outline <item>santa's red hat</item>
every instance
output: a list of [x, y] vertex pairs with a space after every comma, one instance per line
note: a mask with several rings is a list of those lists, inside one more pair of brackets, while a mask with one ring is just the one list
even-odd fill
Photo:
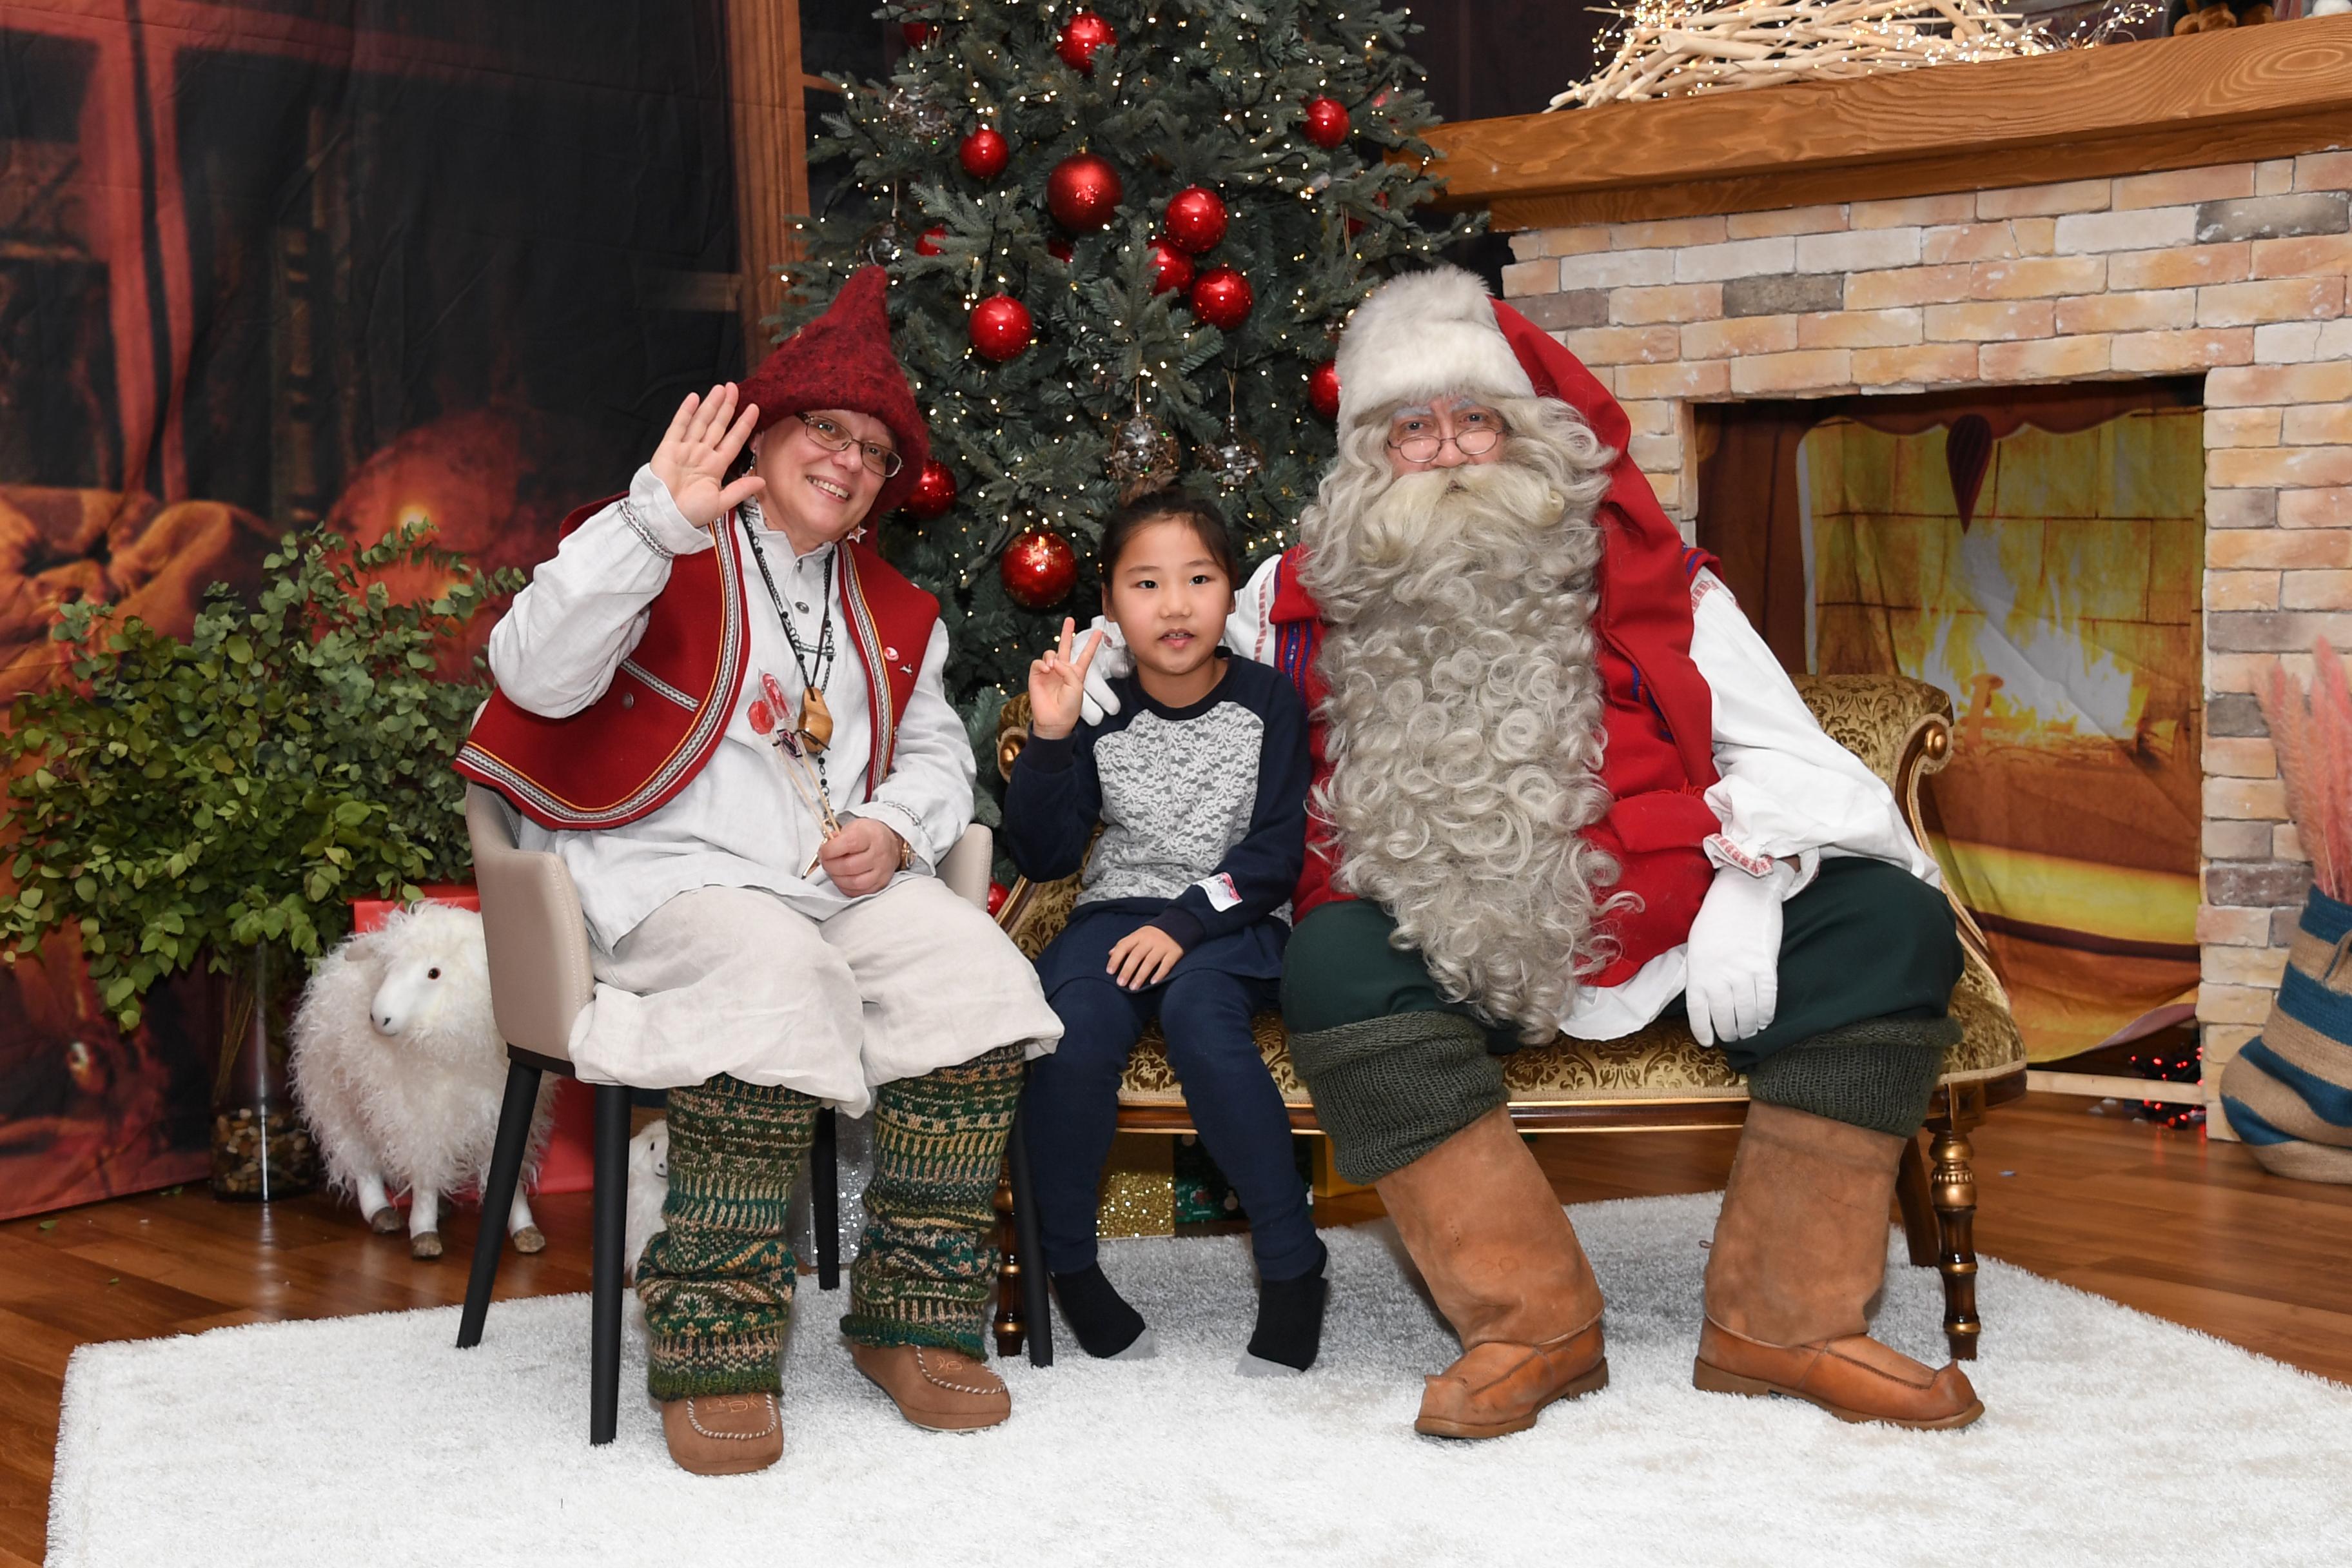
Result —
[[1456, 395], [1480, 399], [1542, 397], [1567, 403], [1618, 457], [1612, 466], [1611, 496], [1642, 530], [1679, 544], [1679, 535], [1636, 467], [1625, 457], [1631, 420], [1605, 386], [1555, 338], [1488, 293], [1483, 281], [1462, 268], [1441, 266], [1391, 279], [1378, 287], [1352, 314], [1338, 346], [1337, 365], [1341, 389], [1338, 423], [1343, 435], [1366, 421], [1384, 420], [1394, 408]]
[[887, 275], [881, 267], [868, 265], [853, 273], [826, 310], [772, 350], [738, 388], [741, 402], [758, 405], [755, 433], [788, 416], [820, 409], [840, 409], [867, 414], [889, 427], [903, 466], [884, 483], [867, 517], [877, 520], [900, 505], [910, 492], [929, 453], [927, 427], [904, 373], [892, 350], [887, 304]]

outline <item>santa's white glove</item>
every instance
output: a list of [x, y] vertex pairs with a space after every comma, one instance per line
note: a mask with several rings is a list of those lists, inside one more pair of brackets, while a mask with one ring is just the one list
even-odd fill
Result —
[[1109, 684], [1112, 679], [1130, 674], [1134, 660], [1118, 627], [1098, 616], [1088, 629], [1102, 636], [1103, 643], [1086, 673], [1080, 711], [1086, 723], [1099, 723], [1106, 715], [1119, 713], [1122, 705]]
[[1776, 859], [1769, 873], [1759, 878], [1732, 866], [1718, 868], [1692, 927], [1688, 940], [1686, 1004], [1690, 1028], [1699, 1044], [1708, 1046], [1750, 1037], [1770, 1025], [1777, 1012], [1778, 963], [1783, 927], [1782, 903], [1799, 873], [1795, 867]]

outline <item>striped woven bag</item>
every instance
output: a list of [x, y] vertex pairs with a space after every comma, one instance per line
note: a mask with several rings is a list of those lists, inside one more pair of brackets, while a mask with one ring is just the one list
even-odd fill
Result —
[[2307, 1180], [2352, 1184], [2352, 905], [2338, 901], [2315, 887], [2309, 891], [2277, 997], [2262, 1033], [2223, 1068], [2220, 1087], [2225, 1117], [2260, 1164], [2274, 1174]]

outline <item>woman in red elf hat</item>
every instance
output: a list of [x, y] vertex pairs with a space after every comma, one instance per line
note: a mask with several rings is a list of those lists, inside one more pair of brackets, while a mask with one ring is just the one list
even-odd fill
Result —
[[966, 1429], [1003, 1421], [1010, 1398], [982, 1359], [994, 1189], [1026, 1056], [1049, 1051], [1062, 1032], [1030, 965], [985, 916], [946, 889], [932, 871], [971, 819], [975, 759], [941, 682], [949, 644], [935, 599], [890, 568], [864, 539], [870, 523], [903, 500], [928, 452], [926, 427], [889, 344], [884, 272], [856, 273], [827, 311], [772, 353], [747, 382], [687, 398], [625, 495], [579, 510], [489, 641], [497, 689], [457, 765], [519, 808], [522, 847], [559, 854], [575, 880], [594, 947], [595, 998], [572, 1029], [572, 1056], [583, 1079], [669, 1089], [669, 1197], [635, 1275], [649, 1331], [649, 1380], [674, 1459], [697, 1474], [757, 1470], [781, 1454], [780, 1358], [795, 1274], [785, 1207], [822, 1103], [875, 1116], [875, 1174], [844, 1328], [856, 1363], [917, 1426]]

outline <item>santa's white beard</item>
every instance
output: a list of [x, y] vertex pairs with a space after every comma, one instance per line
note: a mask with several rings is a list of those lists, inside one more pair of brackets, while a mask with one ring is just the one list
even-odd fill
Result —
[[1580, 836], [1610, 805], [1599, 775], [1605, 737], [1591, 618], [1601, 544], [1587, 505], [1570, 505], [1536, 466], [1508, 460], [1385, 479], [1368, 473], [1352, 515], [1339, 516], [1332, 487], [1301, 532], [1308, 552], [1304, 578], [1328, 626], [1320, 652], [1331, 774], [1318, 805], [1339, 842], [1341, 889], [1376, 901], [1396, 919], [1399, 939], [1419, 950], [1442, 991], [1537, 1040], [1550, 1037], [1580, 978], [1607, 962], [1599, 920], [1618, 867]]

